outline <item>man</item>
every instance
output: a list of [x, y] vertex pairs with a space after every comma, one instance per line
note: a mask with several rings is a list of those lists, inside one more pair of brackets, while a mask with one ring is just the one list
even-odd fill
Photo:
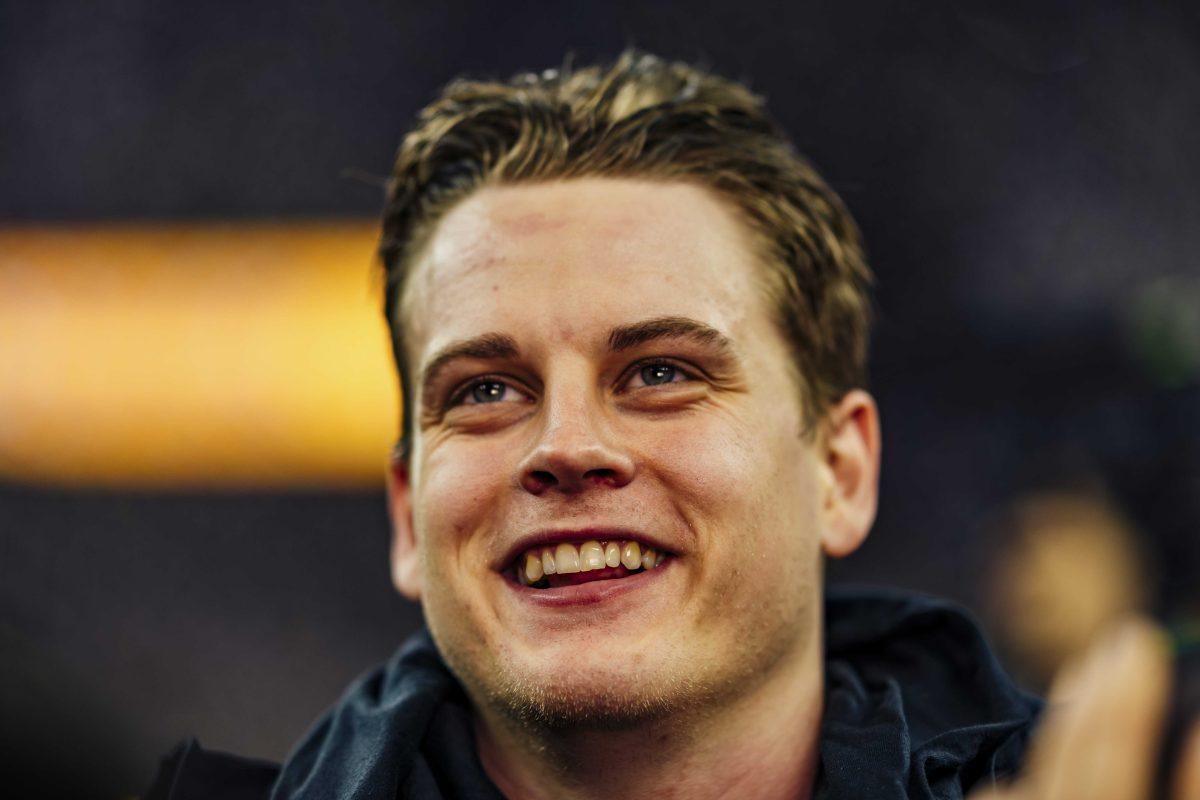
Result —
[[[173, 757], [152, 796], [312, 798], [438, 797], [947, 798], [1000, 786], [1018, 771], [1040, 705], [1005, 679], [969, 619], [944, 603], [884, 592], [822, 596], [822, 559], [852, 553], [865, 538], [875, 515], [880, 438], [876, 406], [864, 389], [869, 275], [855, 225], [836, 196], [796, 153], [746, 88], [684, 65], [629, 52], [611, 67], [521, 76], [509, 83], [454, 83], [423, 113], [399, 151], [385, 211], [381, 252], [387, 272], [386, 311], [403, 386], [404, 432], [390, 475], [394, 580], [401, 593], [421, 602], [428, 627], [384, 667], [357, 683], [280, 767], [228, 759], [188, 744]], [[1097, 780], [1089, 798], [1139, 798], [1148, 792], [1152, 734], [1166, 681], [1157, 633], [1132, 624], [1115, 655], [1083, 671], [1100, 690], [1079, 689], [1084, 717], [1055, 715], [1019, 797], [1055, 797]], [[1099, 720], [1125, 719], [1126, 747], [1106, 749]], [[1078, 742], [1099, 734], [1099, 744], [1078, 755]]]

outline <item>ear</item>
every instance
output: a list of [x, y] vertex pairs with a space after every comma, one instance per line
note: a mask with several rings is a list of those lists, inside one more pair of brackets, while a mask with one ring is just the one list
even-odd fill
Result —
[[422, 589], [422, 576], [413, 520], [411, 501], [411, 485], [408, 464], [400, 455], [392, 457], [387, 474], [388, 501], [392, 530], [392, 539], [390, 556], [392, 580], [398, 591], [405, 597], [419, 602]]
[[872, 396], [863, 390], [854, 389], [847, 393], [826, 415], [820, 452], [823, 457], [826, 477], [823, 510], [825, 522], [822, 533], [822, 548], [829, 557], [840, 558], [854, 552], [865, 540], [876, 516], [881, 443], [878, 410]]

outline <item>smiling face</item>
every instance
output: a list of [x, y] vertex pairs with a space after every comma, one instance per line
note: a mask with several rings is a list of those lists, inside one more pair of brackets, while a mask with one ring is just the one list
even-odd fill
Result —
[[[414, 379], [415, 432], [409, 464], [393, 473], [394, 573], [401, 592], [420, 599], [435, 642], [478, 706], [545, 723], [614, 725], [737, 696], [812, 656], [819, 632], [820, 551], [851, 551], [865, 533], [874, 509], [874, 474], [869, 463], [853, 481], [870, 496], [849, 514], [838, 487], [846, 482], [847, 460], [830, 457], [829, 437], [803, 438], [801, 401], [788, 346], [773, 323], [749, 235], [735, 214], [712, 193], [696, 185], [604, 178], [479, 189], [439, 223], [413, 271], [402, 306]], [[663, 555], [642, 564], [628, 558], [630, 542]], [[871, 443], [874, 416], [849, 426]], [[570, 573], [574, 552], [595, 570]], [[558, 557], [554, 576], [538, 572]]]

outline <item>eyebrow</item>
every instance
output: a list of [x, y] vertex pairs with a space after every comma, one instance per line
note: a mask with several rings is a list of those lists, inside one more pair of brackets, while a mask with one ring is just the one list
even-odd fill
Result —
[[617, 352], [633, 348], [648, 342], [669, 338], [690, 339], [702, 344], [714, 345], [720, 350], [728, 354], [733, 354], [735, 349], [730, 339], [716, 328], [694, 319], [677, 316], [665, 316], [614, 328], [609, 334], [608, 343], [610, 351]]
[[[733, 356], [736, 351], [731, 340], [724, 334], [710, 325], [688, 317], [664, 316], [612, 328], [606, 342], [611, 353], [625, 351], [649, 342], [665, 339], [689, 339], [701, 344], [715, 347], [724, 355]], [[431, 403], [434, 383], [443, 371], [454, 361], [465, 358], [487, 360], [518, 358], [520, 351], [515, 339], [509, 335], [493, 332], [450, 343], [439, 351], [421, 371], [422, 400], [428, 408]]]

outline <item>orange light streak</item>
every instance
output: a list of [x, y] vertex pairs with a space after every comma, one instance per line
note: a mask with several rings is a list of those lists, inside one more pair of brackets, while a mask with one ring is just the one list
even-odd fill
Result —
[[397, 391], [381, 314], [373, 253], [377, 228], [373, 221], [297, 223], [56, 225], [0, 226], [0, 479], [79, 486], [182, 487], [378, 486], [398, 422]]

